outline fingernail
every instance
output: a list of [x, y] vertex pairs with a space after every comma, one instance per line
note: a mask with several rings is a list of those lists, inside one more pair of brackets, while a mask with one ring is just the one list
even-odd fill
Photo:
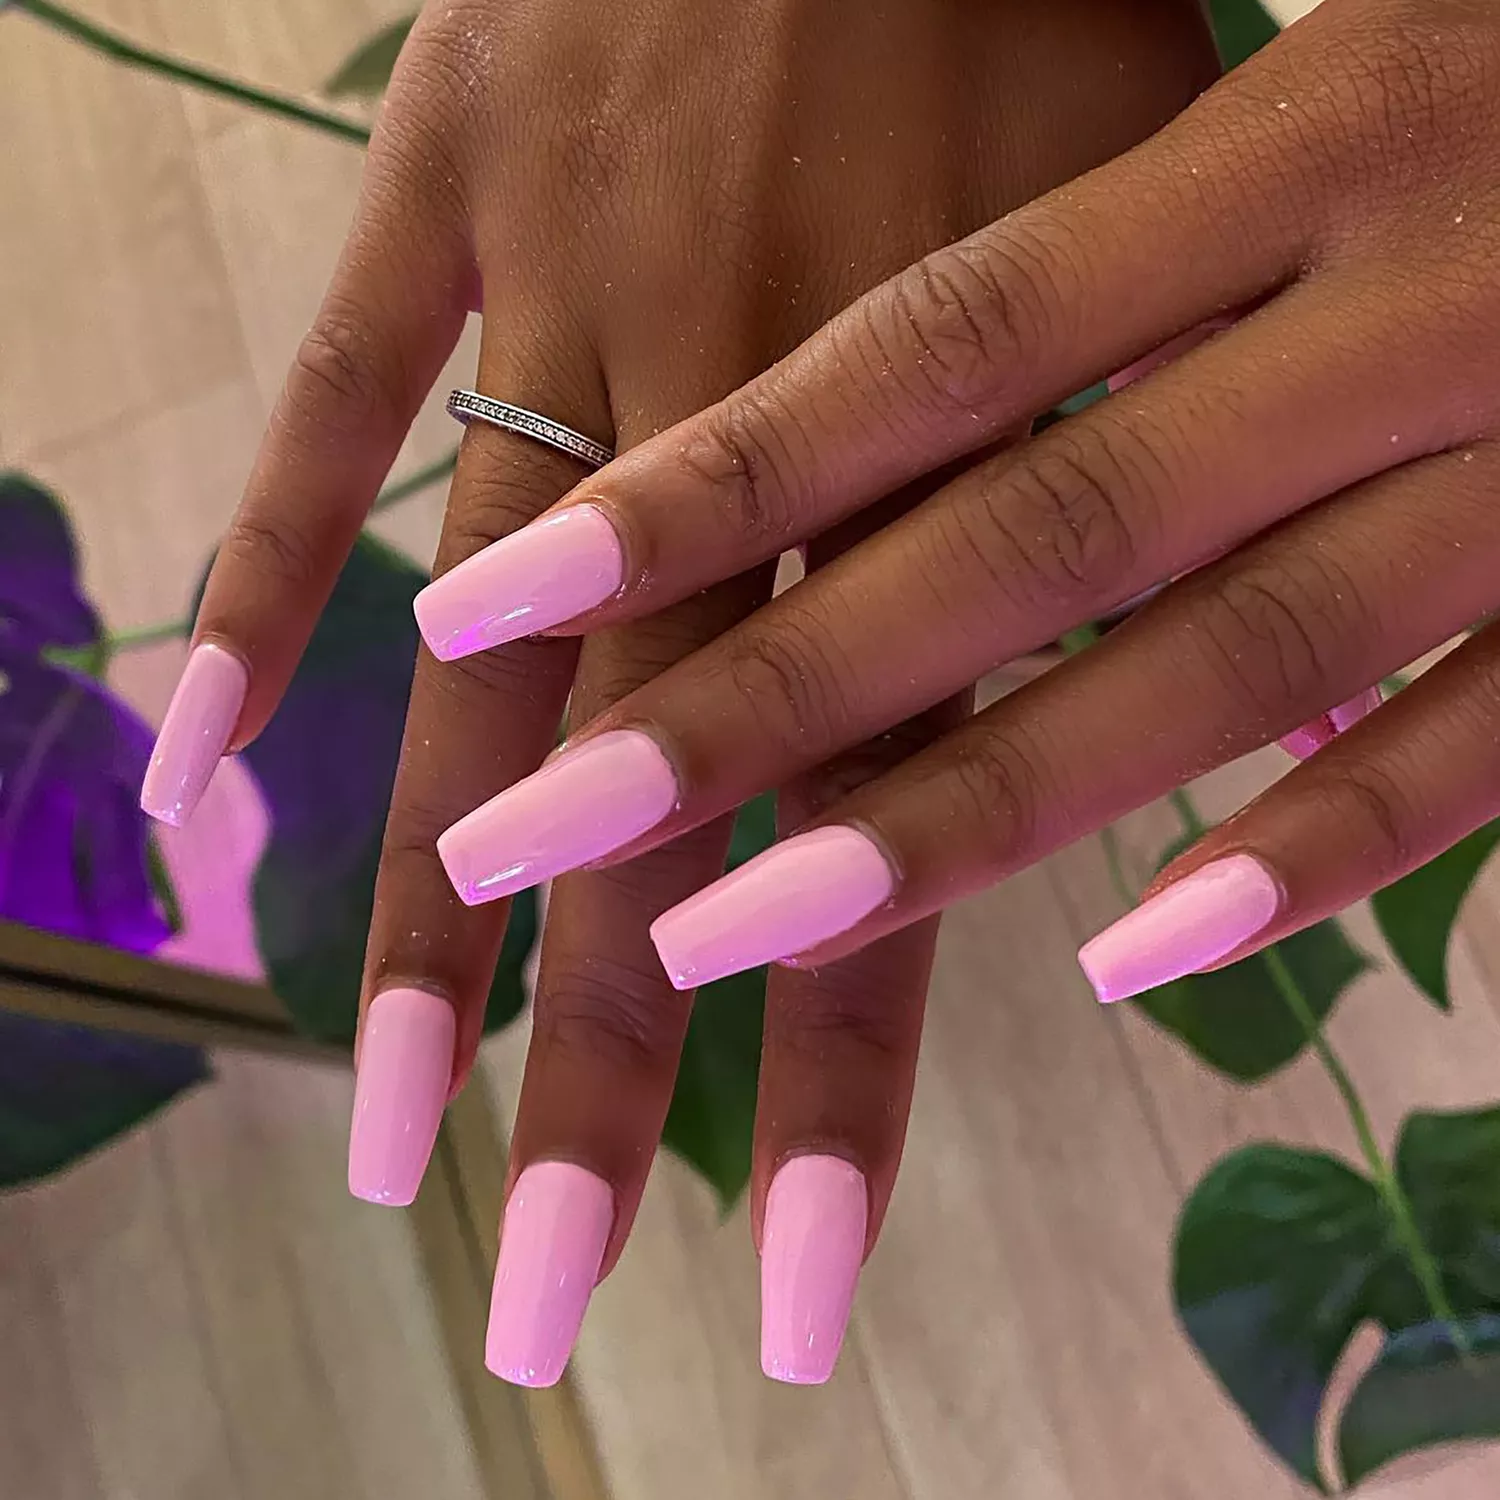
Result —
[[1330, 715], [1335, 733], [1344, 732], [1379, 707], [1383, 701], [1380, 687], [1378, 685], [1369, 689], [1331, 711]]
[[799, 1384], [821, 1384], [831, 1376], [843, 1339], [864, 1253], [868, 1207], [866, 1183], [862, 1174], [845, 1160], [827, 1155], [808, 1155], [791, 1158], [778, 1171], [768, 1192], [762, 1242], [762, 1370], [770, 1379]]
[[1102, 1003], [1124, 999], [1211, 965], [1263, 930], [1276, 916], [1281, 894], [1270, 872], [1252, 856], [1240, 854], [1213, 861], [1167, 887], [1085, 944], [1078, 959]]
[[465, 904], [476, 905], [503, 897], [598, 859], [650, 830], [671, 812], [679, 800], [675, 773], [655, 742], [643, 733], [625, 730], [602, 734], [563, 754], [452, 825], [437, 840], [438, 853], [453, 886]]
[[849, 826], [830, 826], [810, 831], [779, 843], [660, 916], [649, 932], [674, 987], [684, 990], [760, 964], [795, 955], [843, 932], [888, 900], [895, 884], [885, 857], [870, 839]]
[[624, 561], [618, 535], [602, 510], [590, 504], [577, 504], [531, 524], [480, 551], [434, 581], [417, 595], [414, 607], [421, 635], [440, 660], [453, 660], [559, 625], [610, 598], [623, 585]]
[[517, 1384], [540, 1387], [556, 1384], [566, 1366], [597, 1278], [613, 1221], [614, 1199], [608, 1183], [585, 1169], [567, 1162], [542, 1162], [529, 1167], [518, 1178], [505, 1211], [486, 1342], [486, 1366], [494, 1375]]
[[414, 1201], [442, 1119], [452, 1075], [456, 1018], [451, 1004], [440, 996], [412, 988], [393, 988], [373, 999], [364, 1021], [351, 1128], [348, 1169], [349, 1191], [358, 1199], [401, 1207]]
[[1285, 751], [1300, 760], [1304, 760], [1380, 706], [1383, 700], [1381, 690], [1378, 684], [1334, 709], [1323, 714], [1281, 739], [1280, 744]]
[[248, 685], [248, 670], [236, 656], [214, 644], [201, 644], [192, 651], [167, 711], [142, 784], [141, 807], [149, 816], [173, 826], [181, 826], [196, 807], [226, 749], [241, 712]]

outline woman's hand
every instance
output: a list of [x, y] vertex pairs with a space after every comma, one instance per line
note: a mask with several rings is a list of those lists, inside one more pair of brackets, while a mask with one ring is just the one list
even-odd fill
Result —
[[[478, 387], [628, 450], [761, 372], [853, 297], [923, 254], [1139, 140], [1186, 104], [1215, 71], [1195, 0], [901, 0], [766, 0], [728, 6], [683, 0], [444, 0], [428, 7], [402, 57], [372, 146], [358, 218], [322, 310], [295, 361], [237, 516], [209, 579], [187, 674], [164, 730], [146, 800], [162, 816], [185, 817], [221, 749], [248, 743], [273, 712], [376, 489], [470, 309], [484, 312]], [[739, 565], [721, 548], [696, 580], [678, 567], [665, 592], [586, 640], [526, 640], [449, 664], [420, 658], [380, 875], [367, 970], [350, 1183], [361, 1196], [402, 1203], [414, 1195], [445, 1099], [470, 1067], [506, 914], [504, 899], [469, 910], [454, 897], [434, 845], [455, 818], [534, 769], [551, 747], [568, 694], [575, 724], [597, 715], [768, 599], [774, 544]], [[560, 1373], [593, 1281], [620, 1253], [668, 1105], [690, 1002], [667, 983], [646, 935], [649, 922], [723, 870], [731, 795], [713, 812], [692, 806], [693, 833], [623, 868], [573, 875], [553, 888], [487, 1355], [497, 1374], [544, 1384]], [[757, 1225], [773, 1172], [795, 1154], [766, 1211], [766, 1368], [789, 1380], [827, 1375], [860, 1258], [875, 1236], [900, 1153], [934, 928], [929, 921], [814, 976], [779, 972], [771, 984], [756, 1173]], [[450, 628], [488, 564], [455, 565], [534, 519], [581, 477], [578, 467], [545, 446], [475, 425], [465, 438], [437, 558], [450, 587], [423, 602], [423, 624], [442, 655], [455, 654]], [[596, 816], [643, 831], [662, 810], [651, 798], [672, 779], [651, 741], [629, 736], [580, 798], [532, 800], [532, 843], [487, 846], [492, 860], [538, 879], [589, 854]], [[952, 702], [905, 736], [800, 776], [778, 775], [783, 817], [801, 822], [962, 714]], [[912, 489], [841, 528], [801, 527], [814, 568], [935, 483], [915, 464]], [[824, 1206], [836, 1217], [824, 1280], [809, 1288], [798, 1248]], [[595, 575], [615, 556], [607, 526], [563, 529], [596, 546]], [[983, 434], [991, 442], [1031, 416], [1019, 400]], [[702, 519], [682, 509], [685, 540]], [[524, 881], [490, 882], [497, 898]]]
[[[675, 983], [691, 984], [771, 959], [823, 968], [1194, 776], [1357, 699], [1370, 685], [1500, 606], [1500, 12], [1486, 0], [1330, 0], [1142, 147], [919, 263], [858, 302], [767, 375], [616, 463], [566, 500], [609, 520], [624, 554], [618, 580], [569, 629], [612, 628], [837, 524], [877, 498], [978, 450], [1021, 418], [1227, 312], [1239, 321], [1030, 443], [977, 461], [910, 513], [579, 731], [544, 775], [552, 804], [584, 796], [628, 745], [649, 745], [670, 784], [651, 829], [601, 826], [589, 858], [639, 853], [902, 722], [994, 667], [1173, 577], [1177, 581], [1100, 644], [824, 810], [807, 829], [658, 919], [655, 940]], [[1240, 955], [1327, 915], [1430, 857], [1500, 810], [1500, 627], [1488, 626], [1398, 697], [1357, 722], [1163, 873], [1153, 900], [1085, 948], [1084, 963], [1102, 998], [1113, 999]], [[480, 897], [503, 852], [529, 839], [534, 791], [526, 782], [448, 830], [440, 846], [459, 891]]]

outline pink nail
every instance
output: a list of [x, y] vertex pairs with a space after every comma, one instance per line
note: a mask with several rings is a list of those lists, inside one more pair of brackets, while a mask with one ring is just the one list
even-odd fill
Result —
[[544, 1162], [530, 1166], [518, 1177], [505, 1211], [486, 1342], [486, 1366], [493, 1374], [517, 1384], [540, 1387], [556, 1384], [566, 1366], [597, 1278], [613, 1222], [614, 1202], [610, 1186], [593, 1173], [567, 1162]]
[[651, 829], [671, 812], [679, 800], [675, 774], [656, 743], [642, 732], [623, 730], [602, 734], [563, 754], [453, 824], [437, 840], [438, 853], [453, 886], [466, 905], [477, 905], [503, 897], [603, 857]]
[[1242, 853], [1211, 862], [1165, 888], [1082, 947], [1078, 957], [1101, 1002], [1127, 998], [1213, 964], [1267, 927], [1279, 909], [1281, 894], [1270, 872], [1253, 857]]
[[791, 1158], [778, 1170], [767, 1195], [762, 1248], [762, 1370], [771, 1379], [800, 1384], [821, 1384], [831, 1376], [843, 1339], [864, 1253], [868, 1207], [864, 1176], [845, 1160], [827, 1155], [807, 1155]]
[[193, 650], [168, 708], [142, 785], [141, 808], [152, 817], [173, 826], [181, 826], [195, 809], [229, 743], [241, 712], [248, 685], [248, 673], [244, 664], [231, 653], [214, 644], [201, 644]]
[[451, 1004], [440, 996], [409, 987], [385, 990], [372, 1001], [363, 1026], [350, 1140], [348, 1171], [349, 1192], [369, 1202], [405, 1206], [414, 1200], [436, 1139], [452, 1079], [456, 1018]]
[[754, 966], [795, 955], [841, 933], [889, 900], [895, 882], [880, 849], [868, 838], [849, 826], [828, 826], [799, 835], [774, 846], [660, 916], [649, 931], [674, 987], [684, 990]]
[[483, 549], [431, 583], [417, 595], [414, 606], [419, 628], [429, 648], [441, 660], [454, 660], [564, 623], [618, 593], [624, 578], [624, 559], [618, 536], [603, 511], [593, 505], [577, 504], [533, 523]]
[[1300, 760], [1305, 760], [1381, 705], [1383, 700], [1380, 687], [1376, 686], [1365, 691], [1332, 710], [1328, 711], [1281, 739], [1280, 744], [1285, 751]]

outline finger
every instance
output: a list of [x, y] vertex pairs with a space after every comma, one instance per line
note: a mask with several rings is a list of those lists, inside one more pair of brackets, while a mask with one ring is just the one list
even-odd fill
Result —
[[[723, 819], [630, 863], [602, 872], [576, 872], [552, 886], [533, 1009], [533, 1029], [511, 1145], [506, 1211], [486, 1342], [486, 1365], [500, 1377], [528, 1385], [550, 1385], [564, 1370], [593, 1285], [612, 1269], [629, 1235], [670, 1102], [693, 998], [667, 983], [649, 940], [649, 925], [663, 910], [723, 871], [731, 820]], [[591, 718], [721, 632], [769, 597], [773, 572], [761, 568], [638, 622], [596, 634], [583, 643], [569, 716]], [[762, 353], [722, 328], [694, 359], [662, 363], [658, 352], [663, 333], [659, 319], [639, 348], [626, 339], [621, 372], [610, 381], [622, 446], [718, 396], [763, 360]]]
[[[671, 837], [924, 710], [1000, 665], [1225, 550], [1287, 513], [1401, 459], [1452, 443], [1475, 413], [1446, 406], [1424, 425], [1411, 416], [1443, 356], [1433, 341], [1410, 333], [1394, 344], [1387, 324], [1353, 318], [1352, 290], [1309, 285], [1282, 297], [1235, 328], [1016, 450], [979, 466], [723, 638], [585, 727], [538, 777], [475, 812], [442, 836], [444, 862], [464, 898], [479, 901], [568, 867]], [[1372, 361], [1400, 357], [1401, 378], [1369, 382]], [[574, 811], [568, 841], [544, 821], [564, 802]]]
[[388, 134], [373, 145], [356, 217], [318, 314], [298, 350], [270, 419], [242, 499], [211, 568], [194, 628], [192, 655], [169, 708], [145, 780], [141, 805], [153, 816], [176, 825], [190, 815], [223, 753], [253, 740], [277, 706], [370, 507], [426, 394], [456, 342], [470, 299], [472, 257], [459, 213], [436, 189], [432, 171], [411, 171]]
[[[525, 629], [584, 629], [644, 613], [798, 544], [875, 499], [995, 440], [996, 436], [1183, 333], [1295, 279], [1320, 227], [1303, 188], [1316, 165], [1294, 122], [1268, 108], [1262, 133], [1245, 127], [1245, 108], [1213, 91], [1154, 139], [955, 244], [938, 250], [854, 303], [789, 357], [718, 404], [625, 456], [567, 497], [545, 536], [491, 558], [490, 640]], [[570, 585], [538, 597], [535, 549], [549, 552], [548, 571]], [[533, 602], [530, 614], [506, 623], [511, 595]], [[619, 540], [604, 567], [606, 521]], [[1254, 216], [1230, 208], [1256, 204]]]
[[[528, 641], [451, 666], [419, 653], [376, 887], [366, 965], [350, 1158], [350, 1191], [377, 1202], [408, 1203], [417, 1189], [445, 1105], [472, 1065], [508, 914], [508, 902], [470, 911], [456, 900], [433, 851], [437, 835], [458, 810], [535, 768], [554, 743], [578, 657], [576, 641]], [[525, 437], [475, 424], [464, 435], [435, 565], [442, 574], [494, 538], [523, 525], [579, 475], [578, 462]], [[505, 299], [507, 315], [487, 317], [478, 378], [481, 387], [582, 428], [608, 434], [608, 408], [596, 362], [586, 341], [574, 332], [520, 322], [519, 299]]]
[[[907, 1128], [925, 1000], [937, 935], [936, 917], [891, 935], [859, 953], [811, 972], [774, 968], [768, 974], [752, 1192], [752, 1224], [762, 1260], [762, 1369], [773, 1380], [819, 1384], [831, 1376], [840, 1348], [860, 1268], [878, 1236], [897, 1171]], [[958, 723], [970, 709], [966, 695], [788, 786], [778, 798], [778, 827], [793, 830]]]
[[1297, 769], [1166, 867], [1135, 910], [1085, 945], [1079, 957], [1101, 1001], [1125, 998], [1194, 971], [1233, 961], [1343, 909], [1438, 855], [1500, 813], [1500, 778], [1495, 775], [1495, 746], [1500, 727], [1500, 627], [1492, 625], [1450, 654], [1373, 716]]
[[[1174, 586], [1084, 654], [996, 705], [894, 773], [847, 799], [817, 824], [658, 920], [654, 934], [665, 964], [680, 982], [696, 983], [767, 960], [826, 961], [945, 906], [1200, 774], [1275, 737], [1440, 642], [1493, 607], [1500, 528], [1492, 497], [1500, 463], [1492, 446], [1407, 466], [1357, 488]], [[1412, 588], [1409, 580], [1440, 572], [1442, 590]]]

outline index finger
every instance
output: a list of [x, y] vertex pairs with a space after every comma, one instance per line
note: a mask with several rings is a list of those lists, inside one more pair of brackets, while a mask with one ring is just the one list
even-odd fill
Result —
[[320, 309], [296, 352], [270, 418], [241, 501], [211, 568], [193, 631], [193, 651], [168, 711], [142, 789], [142, 807], [154, 817], [178, 825], [190, 815], [222, 755], [253, 740], [269, 720], [287, 687], [382, 481], [464, 324], [472, 262], [465, 228], [451, 198], [439, 199], [431, 177], [406, 170], [403, 156], [376, 140], [354, 221]]
[[[463, 650], [481, 649], [538, 629], [589, 630], [644, 615], [799, 544], [884, 495], [992, 443], [1005, 432], [1170, 339], [1291, 280], [1306, 256], [1316, 223], [1301, 192], [1296, 123], [1272, 125], [1265, 141], [1226, 129], [1225, 111], [1213, 90], [1188, 114], [1143, 145], [962, 240], [929, 255], [854, 303], [779, 364], [720, 402], [624, 455], [564, 498], [516, 550], [501, 542], [485, 556], [485, 608]], [[549, 524], [583, 506], [603, 514], [619, 537], [610, 570], [597, 568], [597, 528]], [[553, 601], [536, 593], [543, 573], [570, 580]], [[580, 612], [576, 580], [592, 570], [597, 594]], [[1228, 210], [1234, 204], [1256, 206], [1256, 217]], [[429, 589], [429, 604], [446, 591], [440, 580]]]

